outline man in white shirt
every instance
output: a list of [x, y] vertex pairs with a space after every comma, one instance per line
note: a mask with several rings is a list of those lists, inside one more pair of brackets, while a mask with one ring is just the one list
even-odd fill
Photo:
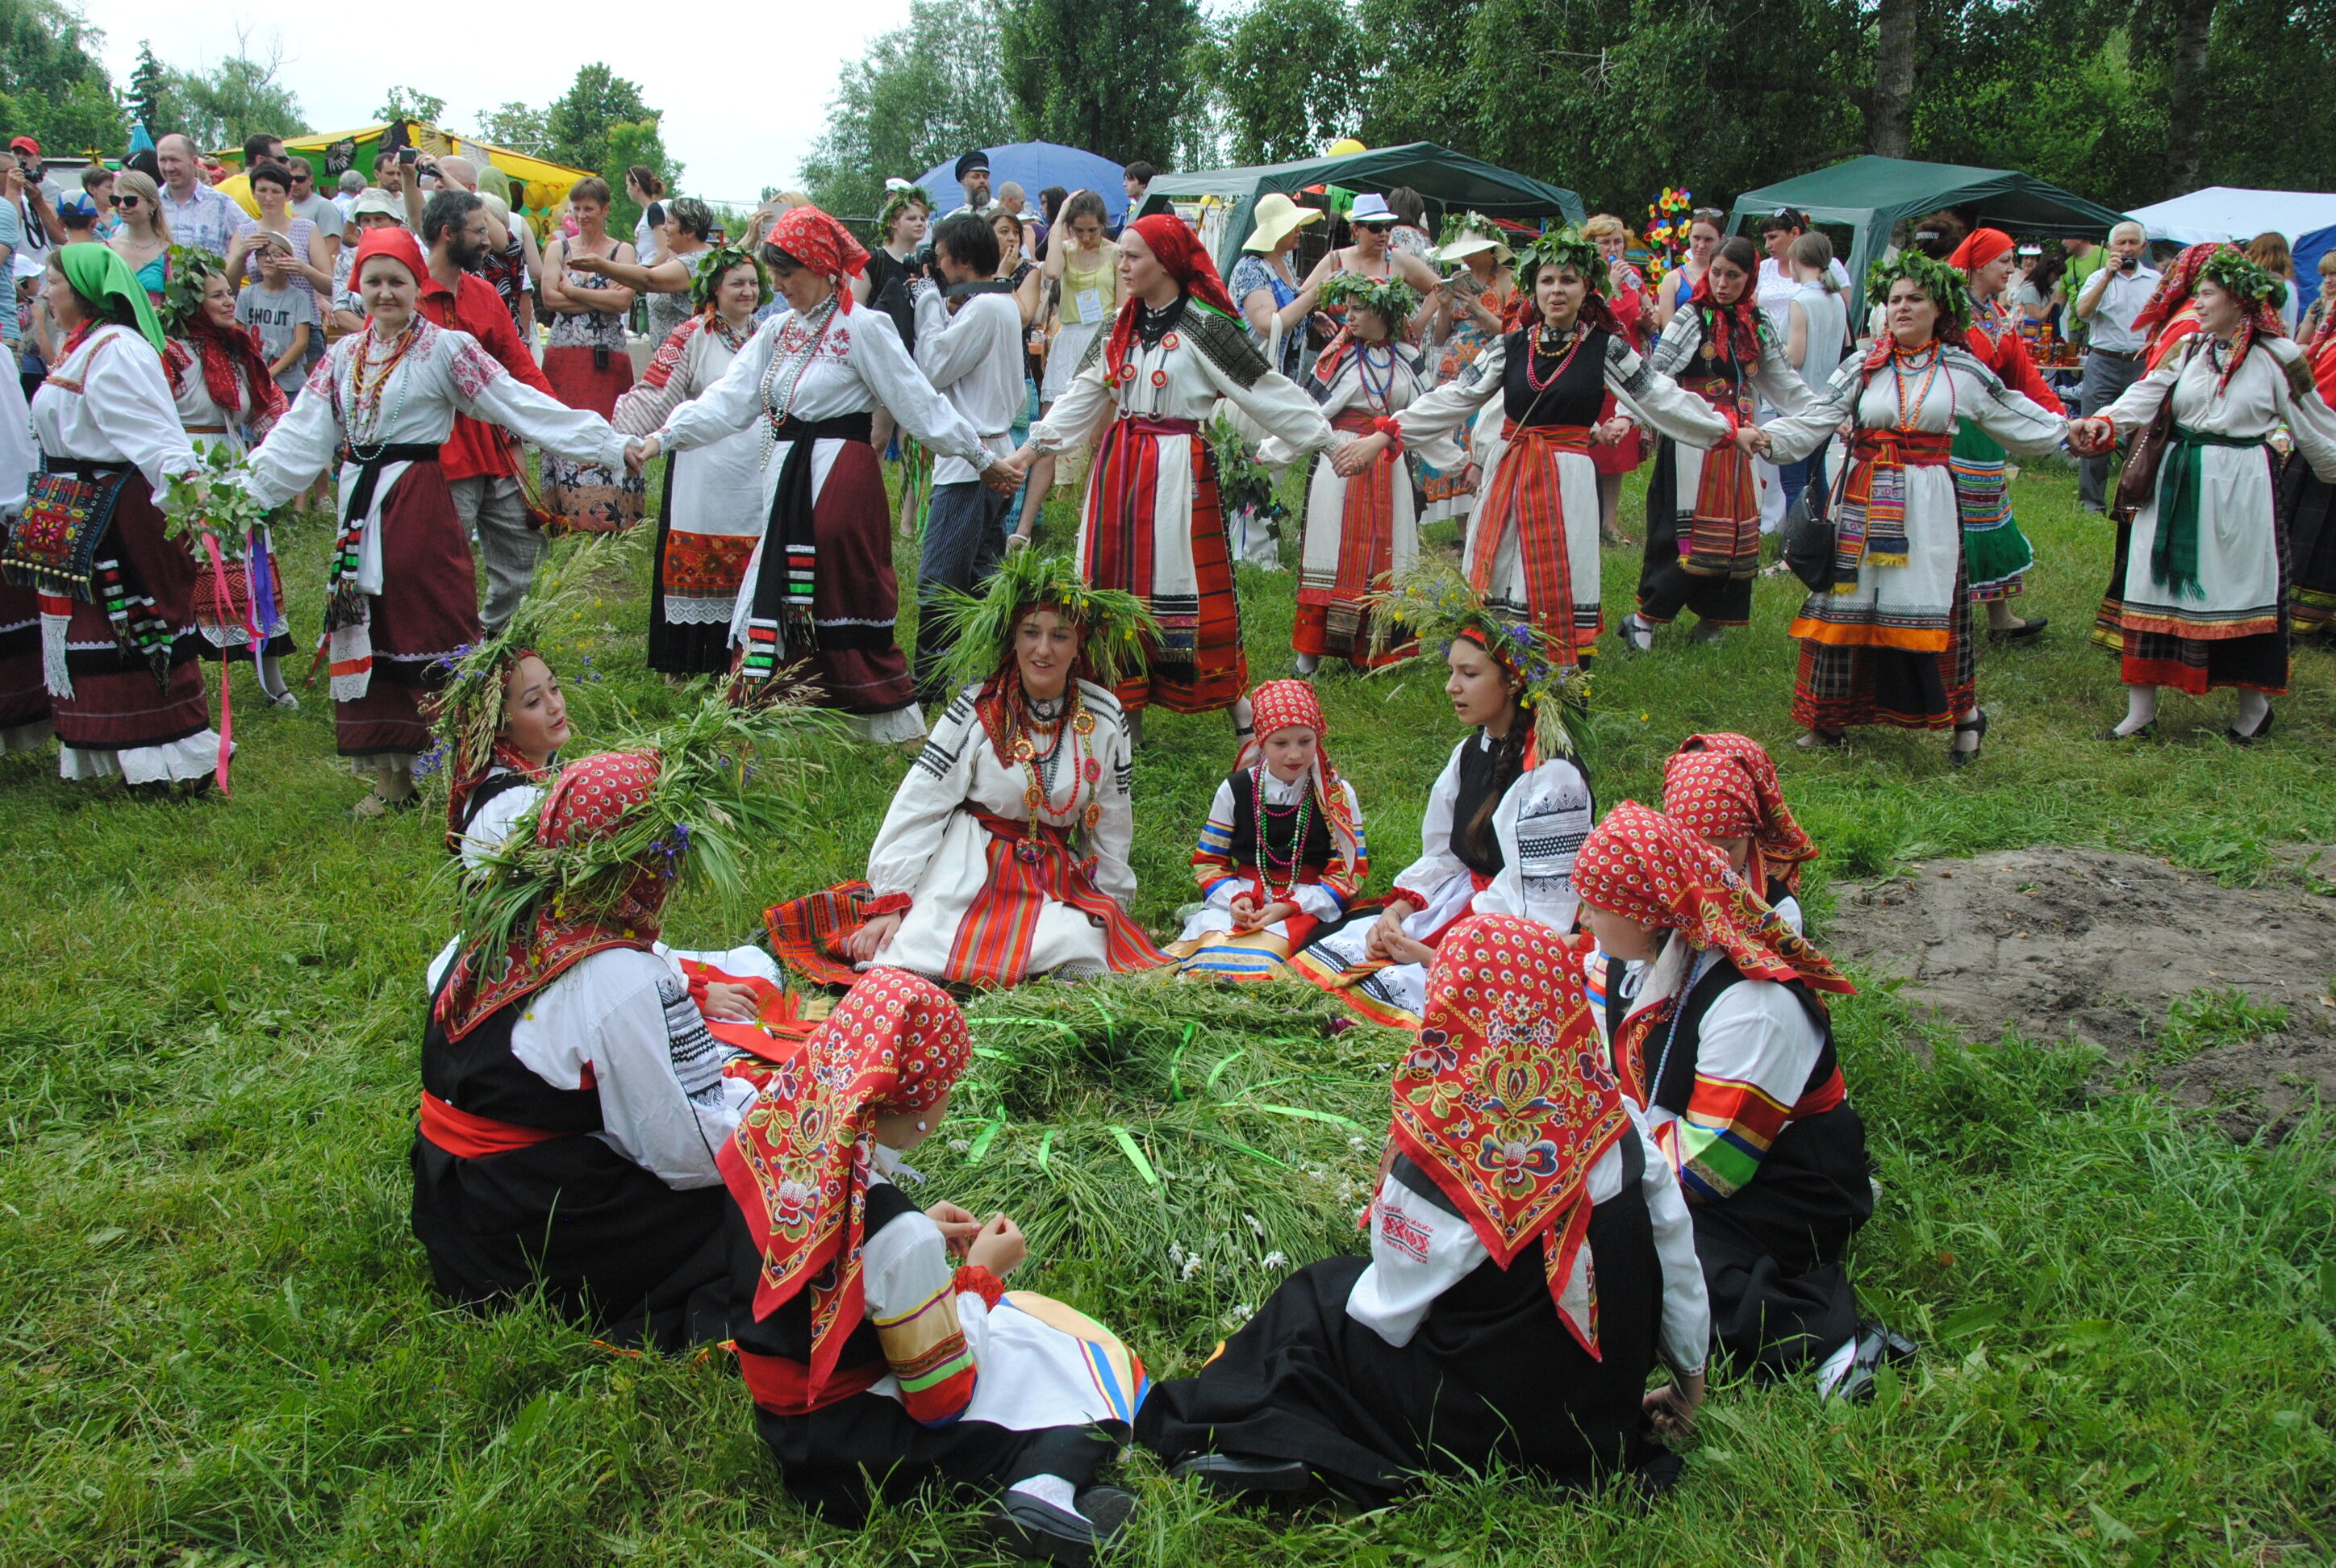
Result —
[[[911, 289], [917, 325], [915, 356], [919, 369], [982, 436], [988, 450], [1001, 459], [1013, 453], [1012, 426], [1026, 404], [1021, 313], [1008, 285], [995, 280], [1001, 255], [995, 228], [986, 218], [961, 212], [946, 219], [932, 231], [933, 256], [944, 287], [922, 278]], [[949, 649], [939, 629], [938, 605], [943, 587], [973, 593], [994, 571], [1006, 549], [1002, 519], [1011, 498], [988, 487], [974, 466], [963, 458], [938, 454], [919, 575], [920, 616], [913, 669], [920, 701], [945, 701], [939, 668]]]
[[173, 133], [162, 137], [156, 146], [157, 161], [164, 180], [161, 203], [174, 244], [202, 248], [224, 257], [235, 237], [256, 224], [232, 200], [202, 180], [195, 147], [184, 134]]
[[[2145, 264], [2145, 232], [2139, 224], [2127, 219], [2112, 229], [2107, 244], [2110, 259], [2086, 280], [2074, 303], [2075, 315], [2088, 326], [2088, 348], [2083, 362], [2079, 411], [2088, 417], [2115, 402], [2142, 374], [2146, 336], [2132, 325], [2157, 287], [2161, 274]], [[2079, 504], [2096, 513], [2105, 510], [2108, 460], [2106, 454], [2079, 459]]]

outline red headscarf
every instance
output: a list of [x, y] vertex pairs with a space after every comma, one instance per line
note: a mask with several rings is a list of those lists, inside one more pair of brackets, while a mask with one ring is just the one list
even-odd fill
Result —
[[1396, 1069], [1390, 1139], [1436, 1183], [1469, 1224], [1503, 1270], [1536, 1238], [1542, 1239], [1546, 1283], [1570, 1332], [1594, 1357], [1599, 1355], [1594, 1278], [1584, 1295], [1568, 1290], [1594, 1207], [1584, 1191], [1591, 1167], [1632, 1125], [1589, 1009], [1579, 965], [1558, 933], [1538, 921], [1513, 916], [1476, 916], [1458, 922], [1443, 937], [1429, 973], [1418, 1045]]
[[[463, 952], [433, 1011], [450, 1040], [459, 1040], [496, 1010], [540, 989], [583, 958], [611, 947], [647, 950], [658, 934], [668, 883], [658, 869], [644, 867], [613, 905], [581, 912], [563, 912], [561, 897], [550, 893], [542, 900], [532, 933], [513, 942], [502, 956], [501, 972], [491, 979], [483, 972], [492, 959], [473, 950]], [[662, 761], [656, 752], [597, 754], [563, 767], [540, 804], [534, 843], [554, 849], [611, 836], [626, 814], [650, 798], [659, 774]]]
[[1770, 876], [1780, 877], [1797, 891], [1802, 862], [1815, 859], [1819, 852], [1794, 819], [1784, 800], [1775, 763], [1756, 740], [1731, 732], [1691, 735], [1664, 765], [1663, 814], [1687, 825], [1705, 840], [1744, 837], [1753, 842], [1746, 879], [1755, 891], [1765, 888]]
[[398, 262], [408, 269], [418, 285], [428, 278], [427, 261], [414, 236], [402, 227], [384, 227], [365, 231], [359, 243], [351, 266], [349, 287], [354, 291], [357, 289], [365, 262], [371, 258], [380, 256]]
[[1361, 849], [1361, 832], [1348, 808], [1346, 792], [1328, 751], [1328, 726], [1313, 687], [1302, 680], [1286, 679], [1263, 683], [1251, 692], [1256, 747], [1280, 730], [1296, 727], [1310, 728], [1318, 741], [1311, 771], [1313, 794], [1338, 850], [1351, 866], [1357, 864]]
[[839, 312], [848, 315], [854, 302], [846, 279], [862, 274], [870, 259], [870, 253], [842, 224], [822, 209], [807, 205], [779, 213], [766, 237], [767, 242], [798, 260], [816, 274], [837, 284]]
[[865, 1310], [861, 1265], [868, 1181], [874, 1168], [875, 1121], [880, 1111], [925, 1110], [954, 1085], [971, 1054], [971, 1035], [958, 1004], [932, 982], [903, 969], [871, 969], [809, 1038], [802, 1054], [775, 1068], [717, 1161], [763, 1258], [752, 1310], [758, 1321], [808, 1288], [813, 1319], [809, 1383], [814, 1391], [823, 1384]]
[[[2151, 332], [2149, 368], [2154, 370], [2173, 343], [2197, 330], [2195, 291], [2207, 264], [2220, 252], [2227, 250], [2244, 257], [2238, 247], [2221, 242], [2206, 242], [2185, 248], [2165, 275], [2151, 299], [2136, 318], [2135, 327]], [[2267, 300], [2243, 300], [2244, 315], [2234, 341], [2232, 355], [2217, 384], [2218, 391], [2226, 386], [2257, 336], [2285, 336], [2285, 326], [2277, 308]]]
[[[1209, 255], [1192, 229], [1172, 213], [1158, 213], [1136, 219], [1126, 229], [1139, 237], [1185, 294], [1237, 322], [1241, 319]], [[1134, 336], [1142, 301], [1131, 293], [1122, 303], [1110, 336], [1106, 358], [1108, 384], [1115, 385], [1125, 377], [1128, 351]]]
[[1950, 256], [1948, 263], [1968, 274], [1978, 268], [1989, 264], [2015, 248], [2013, 239], [2001, 230], [1990, 228], [1980, 228], [1971, 231]]
[[248, 332], [238, 326], [221, 327], [200, 307], [180, 326], [190, 348], [176, 343], [166, 348], [164, 359], [174, 376], [191, 363], [199, 363], [206, 391], [213, 403], [231, 417], [245, 406], [248, 392], [251, 435], [262, 439], [287, 410], [287, 402]]
[[1633, 801], [1624, 801], [1592, 830], [1580, 850], [1571, 878], [1575, 893], [1588, 905], [1651, 925], [1678, 930], [1697, 950], [1716, 949], [1747, 979], [1786, 982], [1802, 980], [1816, 990], [1850, 994], [1856, 989], [1819, 950], [1796, 933], [1730, 869], [1723, 856], [1682, 823]]

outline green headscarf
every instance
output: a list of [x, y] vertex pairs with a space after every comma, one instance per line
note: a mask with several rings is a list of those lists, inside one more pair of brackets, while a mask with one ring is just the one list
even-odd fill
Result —
[[109, 297], [121, 298], [130, 303], [138, 329], [159, 355], [164, 351], [165, 333], [147, 293], [122, 258], [107, 245], [88, 242], [65, 245], [56, 251], [57, 261], [65, 278], [82, 300], [101, 303]]

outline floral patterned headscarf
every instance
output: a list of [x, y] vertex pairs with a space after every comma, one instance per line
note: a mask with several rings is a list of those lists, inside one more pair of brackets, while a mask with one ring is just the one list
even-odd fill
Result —
[[971, 1034], [958, 1004], [929, 979], [899, 969], [869, 970], [807, 1042], [802, 1056], [776, 1068], [718, 1157], [721, 1172], [764, 1258], [752, 1309], [758, 1321], [807, 1289], [811, 1291], [812, 1340], [809, 1383], [816, 1390], [832, 1372], [844, 1342], [865, 1314], [861, 1261], [868, 1182], [874, 1168], [876, 1119], [880, 1112], [922, 1110], [938, 1103], [962, 1073], [971, 1051]]
[[1632, 1125], [1590, 1013], [1579, 965], [1560, 934], [1538, 921], [1513, 916], [1478, 916], [1458, 922], [1444, 937], [1430, 971], [1417, 1046], [1397, 1067], [1393, 1083], [1392, 1142], [1438, 1185], [1504, 1270], [1536, 1238], [1542, 1238], [1546, 1281], [1567, 1329], [1594, 1358], [1599, 1354], [1594, 1281], [1587, 1270], [1578, 1288], [1572, 1277], [1593, 1210], [1585, 1188], [1592, 1165]]
[[864, 272], [871, 254], [842, 223], [820, 209], [806, 205], [780, 212], [765, 238], [767, 241], [818, 275], [838, 285], [838, 311], [849, 315], [854, 302], [847, 280]]
[[[462, 954], [435, 1005], [434, 1016], [451, 1040], [459, 1040], [498, 1009], [539, 989], [589, 955], [612, 947], [648, 950], [660, 930], [662, 907], [670, 885], [659, 870], [644, 866], [612, 904], [572, 911], [556, 892], [544, 897], [530, 936], [513, 944], [501, 958], [471, 950]], [[596, 754], [561, 768], [538, 810], [534, 842], [546, 849], [560, 849], [613, 836], [628, 813], [648, 800], [657, 783], [663, 761], [656, 752]]]
[[1726, 732], [1691, 735], [1664, 765], [1662, 814], [1686, 824], [1705, 840], [1744, 837], [1753, 842], [1746, 879], [1755, 891], [1765, 889], [1770, 877], [1780, 878], [1797, 891], [1802, 863], [1816, 858], [1817, 849], [1796, 822], [1783, 798], [1776, 765], [1765, 749], [1748, 736]]
[[1264, 683], [1251, 691], [1255, 744], [1260, 746], [1276, 732], [1295, 727], [1309, 728], [1318, 737], [1311, 778], [1314, 797], [1340, 853], [1353, 865], [1360, 852], [1360, 828], [1352, 819], [1338, 774], [1329, 755], [1328, 726], [1313, 687], [1306, 681], [1286, 679]]

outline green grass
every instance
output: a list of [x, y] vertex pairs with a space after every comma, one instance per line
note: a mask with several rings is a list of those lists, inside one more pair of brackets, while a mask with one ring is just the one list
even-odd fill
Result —
[[[355, 825], [320, 689], [297, 716], [261, 710], [248, 669], [236, 677], [240, 755], [232, 801], [182, 807], [109, 798], [55, 780], [54, 754], [0, 759], [13, 965], [0, 998], [0, 1563], [36, 1564], [706, 1564], [984, 1562], [965, 1510], [915, 1507], [847, 1536], [811, 1525], [786, 1501], [723, 1359], [614, 1358], [533, 1310], [482, 1321], [436, 1304], [404, 1221], [423, 964], [446, 938], [452, 901], [432, 820]], [[2087, 1055], [2032, 1041], [1966, 1047], [1874, 991], [1839, 1009], [1844, 1059], [1881, 1163], [1884, 1199], [1854, 1260], [1868, 1300], [1923, 1343], [1922, 1361], [1867, 1408], [1822, 1411], [1797, 1388], [1718, 1387], [1680, 1492], [1652, 1514], [1498, 1475], [1437, 1484], [1390, 1513], [1246, 1516], [1206, 1504], [1139, 1457], [1126, 1470], [1145, 1505], [1124, 1561], [1421, 1568], [1494, 1563], [2073, 1564], [2326, 1562], [2336, 1550], [2336, 1146], [2317, 1117], [2272, 1148], [2237, 1146], [2146, 1090], [2102, 1089]], [[1393, 1036], [1319, 1033], [1327, 1001], [1287, 988], [1235, 993], [1139, 980], [1006, 993], [974, 1009], [985, 1055], [921, 1165], [938, 1194], [1010, 1205], [1037, 1244], [1028, 1281], [1119, 1327], [1160, 1373], [1187, 1371], [1290, 1264], [1356, 1244], [1349, 1207], [1374, 1164]], [[2014, 492], [2042, 561], [2024, 609], [2055, 620], [2043, 648], [1982, 653], [1981, 696], [1995, 722], [1978, 767], [1949, 770], [1942, 737], [1863, 736], [1844, 753], [1790, 751], [1788, 586], [1763, 580], [1756, 627], [1713, 648], [1683, 642], [1601, 670], [1593, 765], [1601, 801], [1655, 795], [1661, 756], [1693, 729], [1741, 728], [1777, 747], [1789, 796], [1825, 852], [1811, 895], [1820, 934], [1832, 913], [1823, 883], [1915, 858], [2056, 842], [2128, 848], [2240, 881], [2273, 875], [2271, 845], [2328, 833], [2331, 659], [2302, 649], [2276, 739], [2241, 754], [2218, 740], [2229, 700], [2166, 700], [2163, 744], [2112, 753], [2088, 737], [2120, 711], [2114, 664], [2081, 642], [2104, 571], [2109, 532], [2075, 510], [2066, 473], [2033, 472]], [[1358, 785], [1384, 883], [1415, 852], [1421, 796], [1455, 736], [1434, 673], [1320, 682], [1337, 756]], [[1231, 755], [1223, 721], [1159, 716], [1138, 760], [1140, 916], [1157, 929], [1186, 897], [1190, 839]], [[859, 751], [835, 757], [816, 832], [766, 848], [754, 872], [764, 902], [856, 873], [905, 757]], [[555, 646], [587, 743], [617, 704], [653, 713], [681, 699], [642, 668], [639, 562]], [[1289, 577], [1244, 574], [1250, 648], [1259, 678], [1288, 670]], [[2162, 1044], [2184, 1054], [2279, 1026], [2205, 995], [2176, 1007]], [[671, 911], [676, 941], [741, 940], [754, 915], [699, 897]], [[313, 522], [288, 531], [287, 579], [305, 629], [327, 541]], [[1610, 622], [1636, 583], [1635, 551], [1608, 556]]]

